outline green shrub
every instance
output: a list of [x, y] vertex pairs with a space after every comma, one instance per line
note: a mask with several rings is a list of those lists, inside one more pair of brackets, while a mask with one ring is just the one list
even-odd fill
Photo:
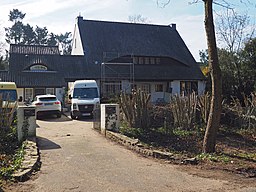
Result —
[[20, 147], [15, 150], [13, 150], [12, 154], [0, 154], [0, 179], [11, 179], [14, 172], [16, 170], [20, 167], [22, 162], [24, 158], [25, 153], [24, 149], [26, 144], [24, 141], [23, 143]]

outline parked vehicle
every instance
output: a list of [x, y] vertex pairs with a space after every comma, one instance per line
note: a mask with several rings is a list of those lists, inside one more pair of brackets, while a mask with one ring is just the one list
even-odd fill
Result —
[[58, 119], [59, 118], [61, 117], [61, 113], [62, 109], [61, 107], [61, 103], [57, 98], [55, 95], [37, 95], [32, 102], [32, 106], [33, 104], [36, 108], [36, 117], [38, 118], [39, 116], [46, 115], [56, 115]]
[[0, 82], [0, 97], [2, 102], [2, 106], [0, 107], [10, 108], [14, 108], [16, 106], [17, 102], [17, 88], [15, 82]]
[[0, 121], [0, 127], [3, 127], [10, 126], [13, 121], [15, 116], [16, 116], [17, 103], [17, 90], [15, 82], [0, 82], [0, 116], [1, 114]]
[[85, 116], [89, 117], [93, 117], [93, 112], [98, 106], [100, 102], [99, 93], [99, 89], [97, 84], [95, 80], [78, 80], [74, 82], [73, 87], [70, 88], [70, 92], [69, 99], [71, 99], [71, 110], [70, 114], [72, 119], [80, 118], [81, 117]]

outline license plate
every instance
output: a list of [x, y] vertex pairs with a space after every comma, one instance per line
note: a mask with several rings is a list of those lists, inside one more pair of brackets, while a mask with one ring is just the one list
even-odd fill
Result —
[[88, 113], [83, 113], [82, 116], [90, 116], [92, 114]]
[[45, 105], [53, 105], [53, 103], [45, 103]]

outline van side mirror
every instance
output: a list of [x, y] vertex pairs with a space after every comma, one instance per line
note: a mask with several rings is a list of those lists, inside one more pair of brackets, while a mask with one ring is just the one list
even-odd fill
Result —
[[69, 99], [72, 99], [72, 97], [73, 96], [69, 95]]

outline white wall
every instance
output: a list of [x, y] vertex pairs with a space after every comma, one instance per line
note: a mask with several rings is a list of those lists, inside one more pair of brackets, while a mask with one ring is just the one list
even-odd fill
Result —
[[121, 85], [122, 91], [124, 91], [126, 93], [131, 93], [131, 83], [127, 80], [122, 80]]
[[172, 86], [170, 86], [172, 89], [172, 94], [175, 95], [175, 94], [179, 95], [180, 93], [180, 81], [176, 80], [173, 81], [169, 84]]
[[166, 102], [170, 102], [171, 94], [167, 92], [152, 92], [151, 95], [151, 102], [154, 102], [152, 103], [162, 101]]
[[17, 92], [18, 98], [19, 99], [21, 95], [24, 101], [24, 88], [17, 88]]
[[75, 25], [75, 26], [73, 38], [72, 47], [71, 55], [84, 55], [84, 52], [82, 43], [80, 34], [78, 26], [78, 24]]
[[200, 95], [204, 94], [205, 89], [206, 85], [206, 81], [198, 81], [198, 95]]
[[[172, 81], [171, 84], [172, 90], [172, 94], [175, 94], [173, 95], [178, 94], [179, 96], [180, 92], [180, 81], [176, 80], [174, 81]], [[204, 81], [199, 80], [198, 83], [198, 95], [200, 95], [204, 94], [205, 89], [206, 85], [206, 82]]]
[[[170, 101], [171, 93], [165, 92], [170, 89], [168, 88], [170, 87], [167, 88], [168, 82], [136, 82], [137, 88], [139, 88], [139, 85], [144, 84], [150, 84], [150, 90], [151, 98], [151, 102], [155, 103], [155, 102], [159, 101], [163, 101], [168, 102]], [[156, 92], [155, 88], [157, 84], [162, 84], [163, 86], [163, 92]], [[172, 85], [169, 82], [169, 86]]]
[[63, 102], [63, 95], [65, 92], [66, 91], [62, 88], [57, 88], [55, 89], [56, 97], [57, 97], [59, 101]]
[[[156, 102], [160, 100], [163, 100], [167, 102], [169, 101], [169, 99], [167, 95], [169, 94], [167, 92], [166, 94], [167, 86], [167, 82], [150, 82], [151, 86], [151, 102]], [[156, 92], [155, 88], [157, 84], [162, 84], [163, 86], [163, 92]]]

